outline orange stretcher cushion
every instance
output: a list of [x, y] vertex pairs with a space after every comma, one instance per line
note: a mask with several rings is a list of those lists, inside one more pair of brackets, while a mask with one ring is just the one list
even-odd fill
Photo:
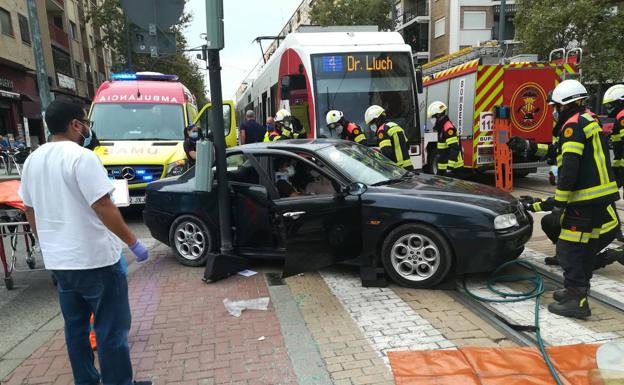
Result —
[[[389, 352], [388, 354], [397, 385], [550, 385], [555, 384], [541, 355], [537, 348], [487, 348], [467, 347], [456, 350], [442, 350], [407, 352]], [[548, 347], [547, 351], [564, 384], [577, 385], [596, 385], [596, 351], [599, 345], [580, 344], [567, 346]]]
[[4, 204], [25, 211], [25, 206], [21, 198], [17, 193], [21, 183], [19, 180], [13, 180], [0, 183], [0, 204]]

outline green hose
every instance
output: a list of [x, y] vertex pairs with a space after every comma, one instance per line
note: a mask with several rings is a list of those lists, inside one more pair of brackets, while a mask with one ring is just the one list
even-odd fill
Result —
[[[483, 302], [498, 303], [508, 303], [524, 301], [535, 298], [535, 317], [534, 321], [535, 327], [535, 331], [539, 349], [550, 372], [557, 385], [563, 385], [545, 349], [544, 342], [541, 335], [539, 320], [540, 297], [545, 291], [543, 278], [538, 272], [535, 266], [528, 262], [524, 261], [513, 260], [505, 263], [498, 267], [488, 278], [486, 282], [487, 288], [493, 293], [501, 297], [499, 299], [482, 297], [471, 292], [467, 286], [465, 276], [463, 280], [463, 287], [466, 293], [475, 299]], [[526, 291], [518, 293], [508, 293], [498, 290], [494, 286], [500, 283], [513, 283], [516, 282], [527, 282], [531, 284], [532, 288]], [[528, 268], [533, 272], [533, 276], [513, 275], [499, 275], [502, 270], [508, 267], [516, 264]]]

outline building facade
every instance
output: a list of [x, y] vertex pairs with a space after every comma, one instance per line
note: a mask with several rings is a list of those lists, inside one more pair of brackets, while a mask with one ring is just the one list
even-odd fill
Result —
[[[408, 44], [412, 45], [415, 60], [422, 63], [433, 60], [468, 47], [477, 45], [482, 42], [499, 39], [498, 35], [500, 8], [500, 1], [484, 0], [397, 0], [394, 11], [395, 19], [395, 29], [401, 33]], [[505, 9], [505, 36], [503, 40], [513, 40], [515, 34], [513, 19], [516, 10], [515, 1], [508, 0]]]
[[[109, 77], [111, 59], [110, 52], [97, 44], [101, 39], [101, 31], [86, 21], [86, 14], [91, 7], [95, 7], [98, 2], [89, 0], [36, 0], [46, 71], [53, 99], [69, 98], [89, 102], [93, 96], [98, 85]], [[25, 0], [0, 0], [0, 135], [24, 136], [26, 125], [34, 142], [43, 140], [43, 131], [34, 59], [27, 4]]]

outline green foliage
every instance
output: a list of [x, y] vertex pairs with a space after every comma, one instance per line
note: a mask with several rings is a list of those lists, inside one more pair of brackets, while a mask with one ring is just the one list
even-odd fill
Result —
[[[601, 84], [610, 81], [621, 81], [624, 77], [623, 65], [624, 61], [624, 28], [624, 2], [620, 1], [596, 0], [516, 0], [517, 10], [514, 22], [518, 39], [522, 41], [523, 51], [529, 53], [537, 53], [543, 59], [547, 59], [550, 51], [557, 48], [569, 48], [580, 46], [583, 50], [583, 81], [588, 82], [596, 82]], [[614, 12], [614, 6], [619, 6], [619, 13]]]
[[[196, 96], [199, 107], [206, 103], [205, 86], [203, 72], [195, 63], [186, 56], [184, 50], [188, 49], [187, 42], [183, 35], [182, 31], [191, 22], [191, 14], [184, 13], [177, 24], [173, 26], [169, 32], [174, 32], [176, 37], [177, 53], [172, 55], [162, 55], [157, 58], [152, 58], [149, 54], [131, 53], [132, 66], [128, 69], [128, 34], [125, 29], [124, 17], [119, 0], [104, 0], [97, 6], [92, 7], [87, 14], [87, 19], [102, 28], [104, 33], [99, 44], [110, 49], [113, 57], [113, 64], [112, 71], [153, 71], [178, 75], [180, 81]], [[136, 26], [130, 24], [130, 31], [137, 30]]]
[[382, 30], [386, 30], [391, 29], [393, 22], [391, 16], [394, 0], [314, 0], [310, 13], [311, 23], [323, 26], [348, 25], [377, 25]]

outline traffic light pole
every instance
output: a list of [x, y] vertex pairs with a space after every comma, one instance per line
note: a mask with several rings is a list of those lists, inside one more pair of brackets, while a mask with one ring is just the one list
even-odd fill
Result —
[[45, 120], [45, 112], [51, 102], [50, 90], [45, 65], [44, 56], [41, 38], [41, 33], [36, 5], [36, 0], [28, 0], [27, 3], [30, 28], [32, 39], [32, 47], [35, 60], [37, 80], [40, 100], [43, 125], [45, 129], [45, 139], [47, 140], [49, 134]]
[[227, 177], [225, 149], [226, 149], [224, 128], [221, 79], [220, 74], [221, 70], [219, 49], [210, 49], [208, 52], [208, 62], [211, 96], [211, 114], [210, 118], [215, 151], [217, 178], [217, 190], [219, 209], [219, 220], [221, 239], [221, 253], [225, 255], [232, 255], [231, 217], [230, 213], [231, 209]]

